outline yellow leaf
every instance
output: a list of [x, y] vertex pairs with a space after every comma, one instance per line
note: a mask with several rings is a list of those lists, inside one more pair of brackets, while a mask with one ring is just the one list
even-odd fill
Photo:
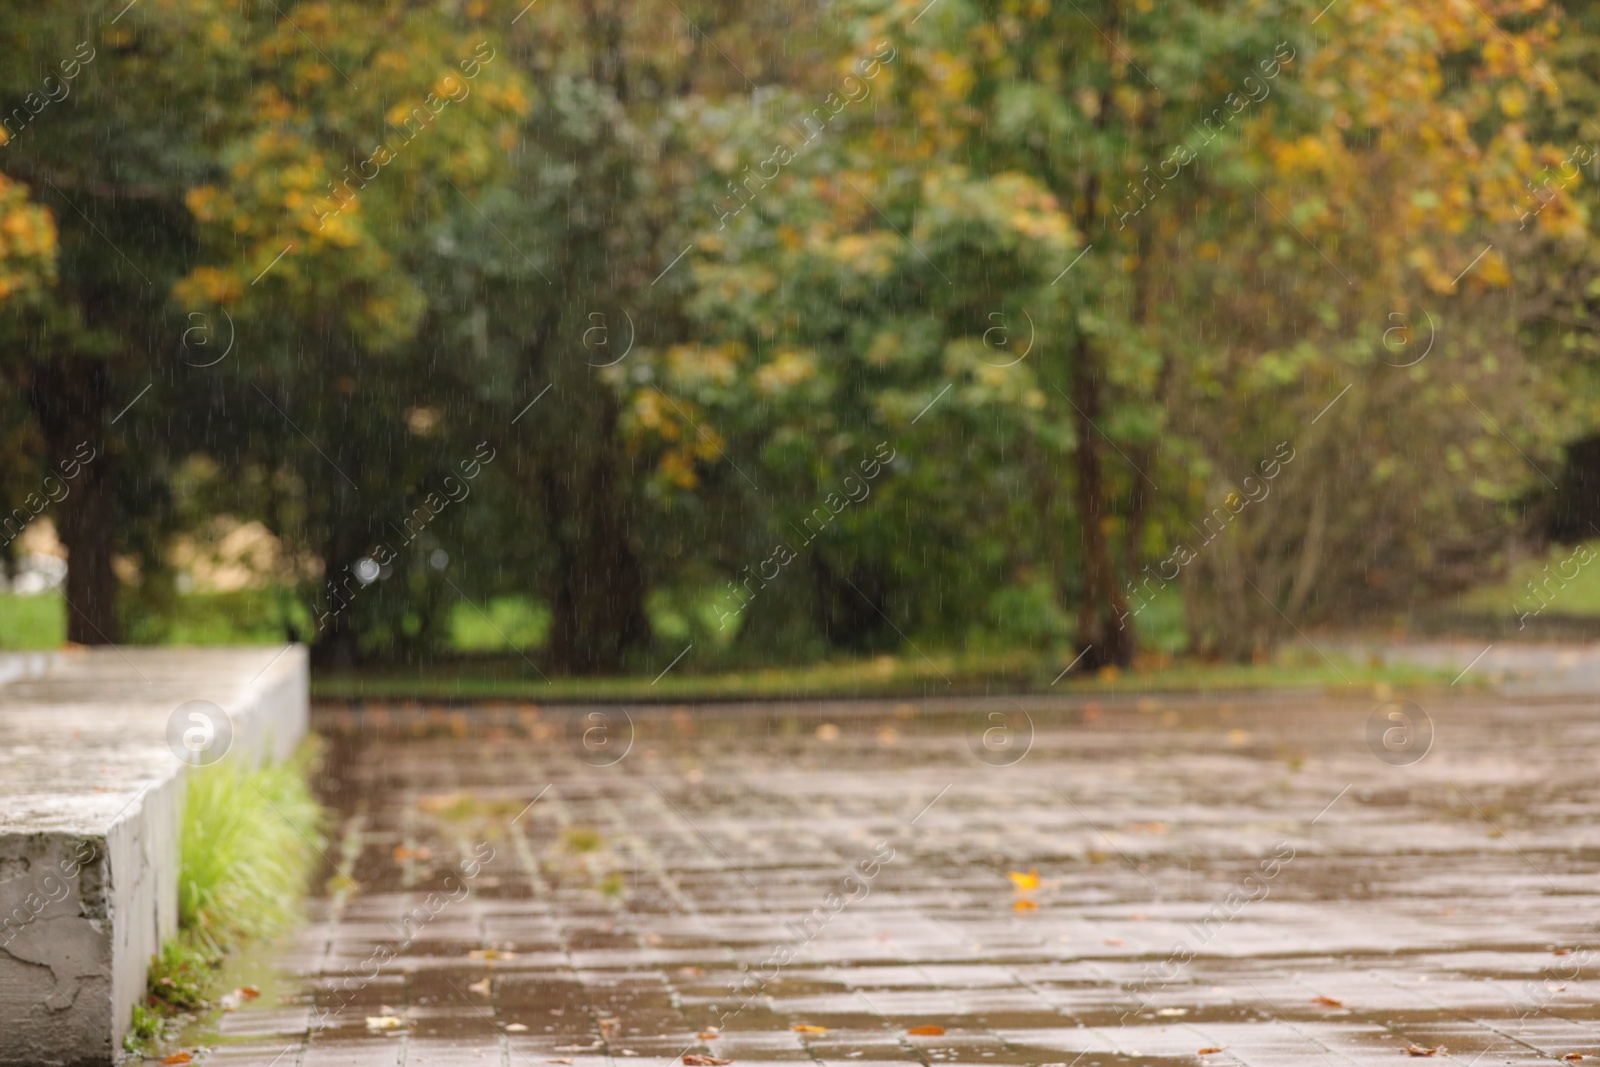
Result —
[[1031, 868], [1026, 874], [1016, 871], [1007, 872], [1009, 877], [1017, 891], [1024, 892], [1030, 891], [1038, 888], [1040, 884], [1040, 877], [1036, 868]]

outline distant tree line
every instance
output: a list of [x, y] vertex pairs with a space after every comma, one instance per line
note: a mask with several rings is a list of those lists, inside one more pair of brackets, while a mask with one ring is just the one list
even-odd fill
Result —
[[549, 608], [546, 670], [608, 672], [647, 661], [663, 604], [730, 657], [754, 662], [976, 641], [1057, 647], [1086, 669], [1131, 663], [1156, 597], [1178, 600], [1191, 649], [1245, 659], [1306, 627], [1403, 609], [1482, 577], [1520, 537], [1592, 536], [1600, 259], [1588, 230], [1600, 174], [1600, 3], [1344, 0], [1320, 13], [1288, 0], [850, 0], [822, 5], [606, 0], [238, 3], [150, 0], [131, 6], [0, 4], [0, 312], [0, 493], [7, 533], [47, 513], [68, 552], [68, 638], [88, 645], [120, 640], [126, 613], [174, 582], [172, 540], [217, 514], [261, 521], [308, 570], [292, 580], [324, 660], [417, 659], [443, 649], [452, 605], [520, 593]]

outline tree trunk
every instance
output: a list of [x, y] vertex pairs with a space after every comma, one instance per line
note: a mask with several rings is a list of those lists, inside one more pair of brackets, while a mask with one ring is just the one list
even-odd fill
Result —
[[113, 565], [117, 531], [115, 491], [109, 452], [101, 427], [104, 419], [108, 385], [105, 363], [95, 359], [67, 357], [52, 360], [35, 369], [28, 398], [43, 432], [50, 461], [58, 467], [70, 459], [80, 463], [76, 476], [68, 481], [69, 494], [56, 505], [56, 526], [69, 558], [64, 597], [67, 602], [67, 640], [84, 645], [112, 644], [121, 639], [116, 607], [118, 584]]
[[1103, 466], [1098, 426], [1102, 412], [1099, 366], [1092, 345], [1081, 333], [1077, 340], [1071, 383], [1075, 413], [1077, 503], [1081, 526], [1084, 585], [1077, 630], [1077, 643], [1083, 669], [1090, 670], [1105, 666], [1127, 667], [1131, 662], [1135, 645], [1133, 622], [1117, 584], [1104, 524], [1105, 519]]
[[371, 612], [359, 612], [357, 598], [375, 595], [376, 589], [366, 593], [353, 576], [353, 567], [363, 548], [359, 532], [347, 523], [335, 522], [320, 551], [324, 572], [322, 581], [315, 589], [310, 607], [314, 637], [310, 652], [313, 663], [317, 666], [345, 670], [355, 667], [360, 659], [358, 621], [364, 613], [370, 619]]
[[552, 664], [559, 671], [579, 674], [616, 672], [623, 667], [626, 654], [646, 644], [650, 629], [643, 607], [646, 589], [642, 568], [631, 543], [630, 512], [623, 456], [616, 439], [614, 406], [607, 404], [610, 415], [586, 440], [568, 440], [562, 448], [542, 450], [539, 460], [539, 478], [556, 554], [548, 594], [553, 614], [549, 648]]
[[815, 607], [816, 625], [820, 629], [829, 648], [867, 655], [893, 646], [897, 636], [886, 622], [883, 608], [888, 598], [889, 583], [883, 570], [870, 564], [857, 563], [840, 567], [820, 553], [813, 553], [812, 564], [816, 594]]

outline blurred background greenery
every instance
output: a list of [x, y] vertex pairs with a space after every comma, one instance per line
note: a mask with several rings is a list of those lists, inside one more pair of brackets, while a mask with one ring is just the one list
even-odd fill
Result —
[[0, 1], [0, 555], [0, 646], [309, 641], [320, 671], [543, 683], [547, 678], [826, 668], [1016, 679], [1210, 662], [1324, 670], [1301, 635], [1346, 630], [1584, 635], [1600, 613], [1600, 581], [1584, 539], [1600, 537], [1600, 262], [1588, 229], [1600, 184], [1600, 3], [1345, 0], [1320, 13], [1286, 0], [933, 0], [748, 6], [725, 0], [265, 4], [146, 0], [123, 11]]

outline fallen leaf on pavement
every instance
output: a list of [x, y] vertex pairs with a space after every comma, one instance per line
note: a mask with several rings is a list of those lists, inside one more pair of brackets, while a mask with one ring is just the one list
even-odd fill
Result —
[[732, 1062], [730, 1059], [718, 1058], [703, 1054], [689, 1053], [682, 1056], [682, 1062], [689, 1067], [721, 1067]]
[[909, 1035], [926, 1036], [939, 1036], [945, 1034], [945, 1030], [942, 1026], [934, 1025], [924, 1025], [911, 1028], [906, 1031]]
[[1014, 910], [1019, 911], [1037, 910], [1038, 906], [1036, 902], [1028, 899], [1018, 899], [1013, 906]]
[[1198, 1050], [1198, 1055], [1208, 1055], [1218, 1053], [1225, 1051], [1226, 1046], [1217, 1046], [1213, 1047], [1208, 1047]]
[[714, 1029], [700, 1032], [697, 1036], [702, 1040], [712, 1040], [716, 1039], [721, 1035]]
[[527, 1032], [529, 1028], [527, 1025], [519, 1023], [513, 1023], [505, 1025], [505, 1030], [510, 1033], [522, 1033]]
[[394, 1015], [365, 1016], [365, 1023], [368, 1030], [379, 1031], [397, 1029], [404, 1026], [404, 1018]]
[[1312, 997], [1312, 1002], [1321, 1006], [1333, 1008], [1341, 1008], [1344, 1006], [1340, 1000], [1324, 996]]
[[161, 1062], [169, 1067], [172, 1065], [177, 1065], [190, 1063], [193, 1057], [189, 1052], [178, 1052], [164, 1058]]
[[510, 960], [517, 958], [514, 952], [490, 948], [486, 949], [473, 950], [469, 953], [469, 957], [475, 959], [487, 959], [491, 960], [500, 959]]
[[1445, 1051], [1444, 1046], [1430, 1047], [1423, 1047], [1415, 1044], [1411, 1044], [1403, 1051], [1407, 1054], [1413, 1056], [1433, 1056], [1440, 1052]]
[[791, 1027], [791, 1031], [805, 1033], [826, 1033], [828, 1028], [824, 1026], [808, 1024], [796, 1024]]
[[1584, 1058], [1583, 1054], [1574, 1052], [1565, 1055], [1563, 1059], [1570, 1061], [1578, 1061]]
[[393, 860], [404, 861], [410, 859], [426, 860], [431, 858], [431, 850], [425, 847], [410, 848], [403, 845], [397, 845], [392, 851]]
[[1159, 1016], [1168, 1017], [1182, 1016], [1188, 1014], [1188, 1009], [1184, 1008], [1170, 1007], [1159, 1009], [1156, 1014]]
[[254, 1000], [260, 996], [260, 989], [252, 985], [247, 985], [236, 990], [243, 1000]]
[[571, 1065], [573, 1061], [571, 1058], [558, 1058], [554, 1059], [547, 1059], [545, 1062], [564, 1065]]
[[1007, 874], [1017, 891], [1022, 892], [1030, 891], [1038, 888], [1040, 883], [1040, 877], [1036, 868], [1032, 868], [1026, 873], [1011, 871]]
[[478, 982], [470, 983], [466, 988], [471, 992], [478, 993], [486, 996], [490, 994], [491, 982], [489, 978], [486, 977]]

